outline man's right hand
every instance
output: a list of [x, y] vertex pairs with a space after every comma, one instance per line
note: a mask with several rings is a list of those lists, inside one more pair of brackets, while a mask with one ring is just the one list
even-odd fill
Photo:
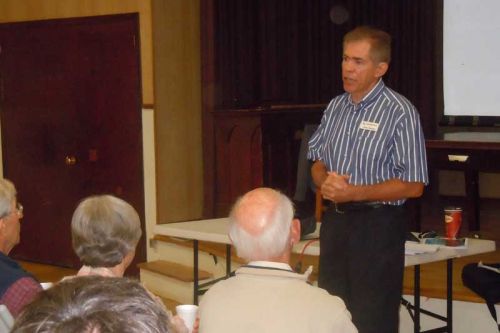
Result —
[[348, 181], [349, 179], [349, 175], [340, 175], [335, 172], [328, 172], [326, 178], [323, 182], [320, 187], [323, 198], [333, 201], [338, 201], [335, 199], [345, 196], [345, 192], [349, 185]]

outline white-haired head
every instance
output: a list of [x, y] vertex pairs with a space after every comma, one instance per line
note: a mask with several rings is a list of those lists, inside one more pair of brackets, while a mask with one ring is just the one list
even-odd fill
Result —
[[[273, 259], [280, 258], [284, 255], [288, 256], [296, 236], [292, 234], [292, 226], [294, 214], [293, 204], [288, 197], [278, 191], [268, 188], [258, 188], [247, 193], [236, 201], [230, 213], [229, 220], [230, 220], [229, 235], [237, 251], [237, 255], [249, 261], [261, 260], [274, 261]], [[300, 235], [300, 226], [298, 232]]]

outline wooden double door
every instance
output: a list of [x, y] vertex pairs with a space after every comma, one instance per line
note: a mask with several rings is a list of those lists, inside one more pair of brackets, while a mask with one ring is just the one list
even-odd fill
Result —
[[[24, 205], [25, 211], [21, 229], [21, 243], [15, 247], [11, 254], [18, 259], [76, 267], [80, 263], [72, 251], [70, 229], [71, 216], [78, 202], [84, 197], [95, 194], [114, 194], [130, 202], [138, 211], [144, 224], [144, 193], [143, 184], [140, 63], [137, 13], [83, 18], [0, 24], [0, 110], [3, 165], [4, 177], [14, 181], [18, 191], [18, 200]], [[145, 259], [145, 243], [142, 238], [137, 254], [138, 260]]]

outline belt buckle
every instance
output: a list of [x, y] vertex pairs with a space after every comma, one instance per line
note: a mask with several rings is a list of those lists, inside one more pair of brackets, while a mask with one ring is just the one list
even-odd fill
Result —
[[344, 214], [346, 212], [344, 211], [339, 209], [336, 201], [335, 203], [334, 201], [335, 211], [340, 214]]

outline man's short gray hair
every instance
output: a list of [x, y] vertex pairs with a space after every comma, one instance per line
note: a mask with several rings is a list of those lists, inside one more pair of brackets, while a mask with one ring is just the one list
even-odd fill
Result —
[[84, 265], [88, 265], [94, 267], [112, 267], [122, 262], [126, 255], [134, 251], [142, 234], [139, 215], [133, 207], [125, 201], [110, 195], [102, 195], [86, 198], [80, 203], [74, 212], [71, 223], [72, 239], [73, 249]]
[[138, 281], [126, 278], [121, 278], [94, 276], [84, 276], [67, 279], [40, 293], [31, 304], [26, 307], [18, 317], [12, 330], [13, 333], [24, 333], [33, 332], [40, 333], [59, 332], [92, 333], [96, 332], [103, 333], [119, 332], [140, 333], [167, 333], [169, 318], [163, 305], [142, 286]]
[[258, 260], [266, 260], [280, 256], [285, 250], [289, 241], [291, 224], [294, 216], [294, 209], [291, 200], [285, 195], [273, 189], [275, 198], [273, 198], [274, 203], [268, 216], [269, 220], [264, 231], [260, 234], [255, 236], [250, 234], [245, 230], [240, 227], [237, 218], [237, 212], [244, 197], [238, 199], [234, 205], [229, 216], [230, 225], [229, 228], [229, 235], [237, 251], [238, 256], [249, 261]]
[[6, 179], [0, 179], [0, 218], [7, 216], [11, 213], [11, 206], [16, 197], [16, 190], [14, 184], [10, 181]]

